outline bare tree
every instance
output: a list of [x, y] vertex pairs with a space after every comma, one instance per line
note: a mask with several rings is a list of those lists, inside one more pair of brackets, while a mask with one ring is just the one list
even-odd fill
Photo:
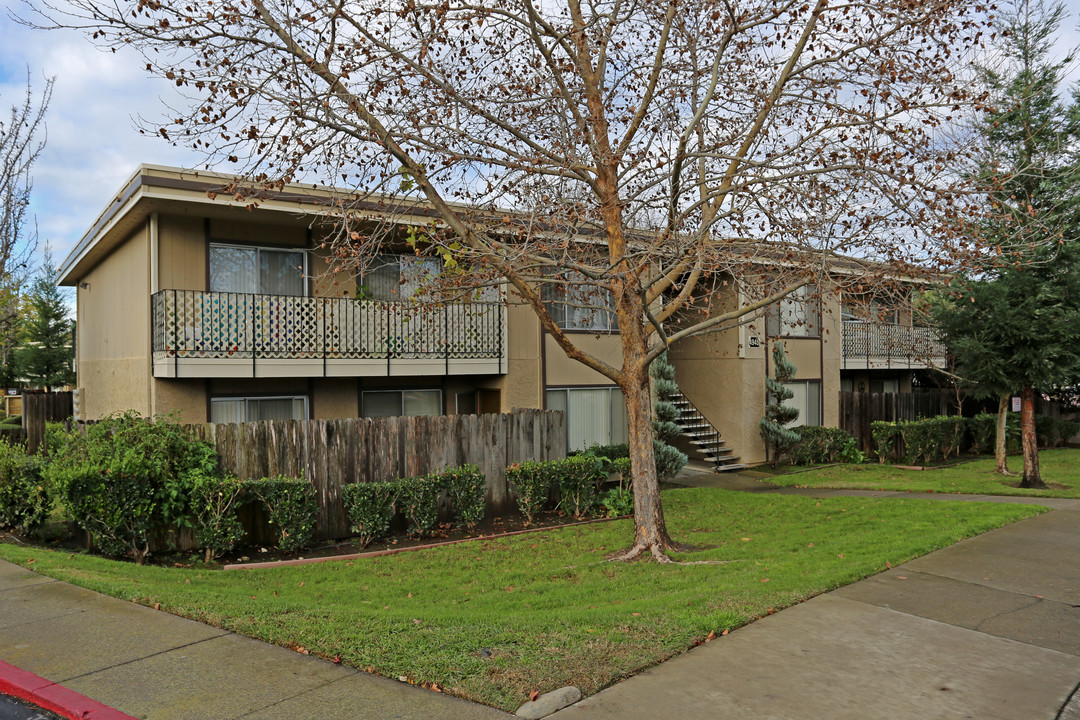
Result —
[[35, 98], [28, 69], [26, 91], [21, 101], [11, 107], [7, 122], [0, 121], [0, 365], [7, 368], [11, 359], [11, 353], [17, 343], [20, 291], [27, 278], [29, 261], [37, 245], [36, 224], [29, 215], [29, 204], [33, 185], [32, 168], [45, 146], [45, 132], [44, 117], [52, 95], [53, 79], [47, 78], [39, 97]]
[[[975, 98], [965, 69], [985, 23], [984, 8], [956, 0], [812, 0], [507, 0], [495, 4], [452, 0], [242, 0], [235, 2], [144, 0], [136, 5], [99, 0], [72, 0], [71, 5], [38, 7], [46, 26], [82, 26], [100, 45], [141, 49], [149, 71], [168, 79], [191, 101], [154, 132], [226, 162], [268, 191], [294, 179], [348, 187], [334, 213], [338, 231], [330, 242], [340, 262], [361, 266], [401, 230], [395, 220], [421, 202], [435, 213], [430, 225], [409, 230], [415, 246], [444, 259], [443, 290], [462, 293], [478, 284], [508, 282], [513, 301], [526, 303], [566, 354], [617, 383], [626, 400], [636, 503], [634, 543], [622, 558], [648, 553], [661, 562], [675, 545], [666, 531], [653, 458], [648, 365], [674, 341], [747, 323], [794, 289], [858, 275], [862, 284], [949, 262], [969, 251], [956, 222], [968, 209], [958, 186], [965, 157], [945, 128]], [[612, 313], [618, 320], [623, 360], [617, 368], [583, 349], [548, 310], [553, 298], [584, 312]], [[374, 230], [359, 201], [379, 202], [384, 220]], [[833, 272], [837, 255], [858, 257], [841, 274]], [[258, 197], [241, 183], [226, 190]]]

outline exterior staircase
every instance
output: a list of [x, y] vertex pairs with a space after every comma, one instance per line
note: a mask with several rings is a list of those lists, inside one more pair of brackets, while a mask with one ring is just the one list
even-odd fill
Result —
[[712, 463], [716, 472], [727, 472], [745, 469], [749, 466], [739, 463], [740, 458], [733, 455], [733, 449], [726, 446], [718, 429], [709, 422], [680, 391], [669, 397], [668, 402], [672, 403], [680, 412], [680, 416], [675, 421], [701, 460]]

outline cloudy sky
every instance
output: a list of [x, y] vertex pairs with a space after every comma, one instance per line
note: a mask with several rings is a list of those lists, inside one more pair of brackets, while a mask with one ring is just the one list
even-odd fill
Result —
[[[56, 77], [53, 97], [48, 114], [48, 145], [35, 169], [33, 203], [41, 238], [52, 245], [57, 260], [61, 260], [141, 162], [196, 167], [201, 160], [192, 154], [172, 147], [160, 138], [140, 136], [135, 127], [136, 116], [154, 119], [163, 116], [162, 101], [171, 98], [171, 83], [146, 77], [138, 56], [133, 53], [106, 53], [94, 48], [82, 34], [71, 31], [38, 31], [18, 25], [4, 13], [0, 18], [0, 98], [4, 111], [23, 96], [28, 68], [35, 88], [42, 88], [44, 76]], [[1080, 45], [1080, 0], [1068, 0], [1069, 18], [1062, 29], [1062, 48]]]

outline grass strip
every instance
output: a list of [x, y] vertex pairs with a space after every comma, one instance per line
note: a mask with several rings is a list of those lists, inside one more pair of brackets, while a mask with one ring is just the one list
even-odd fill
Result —
[[626, 520], [450, 546], [385, 557], [253, 571], [223, 572], [209, 569], [156, 567], [2, 544], [0, 556], [54, 578], [161, 609], [283, 646], [304, 648], [314, 654], [394, 678], [403, 676], [418, 684], [436, 683], [447, 692], [511, 711], [535, 688], [542, 692], [573, 684], [588, 694], [685, 650], [713, 633], [735, 628], [772, 612], [976, 534], [1045, 511], [1037, 506], [848, 498], [821, 499], [740, 493], [710, 488], [666, 490], [663, 501], [672, 536], [700, 548], [680, 556], [686, 560], [724, 560], [726, 564], [672, 565], [606, 563], [604, 556], [629, 544], [633, 526]]
[[1062, 449], [1041, 450], [1040, 454], [1040, 468], [1043, 479], [1051, 488], [1047, 490], [1034, 490], [1015, 487], [1019, 482], [1022, 471], [1022, 457], [1009, 457], [1010, 469], [1017, 474], [1007, 478], [994, 473], [994, 459], [990, 457], [954, 466], [919, 470], [906, 470], [887, 465], [874, 464], [830, 466], [787, 475], [781, 474], [765, 478], [768, 483], [791, 487], [877, 490], [1017, 496], [1075, 498], [1080, 497], [1080, 449]]

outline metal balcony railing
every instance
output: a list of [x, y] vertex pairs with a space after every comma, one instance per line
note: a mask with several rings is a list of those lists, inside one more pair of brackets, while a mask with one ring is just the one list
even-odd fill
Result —
[[869, 364], [888, 366], [943, 367], [947, 348], [933, 327], [909, 326], [894, 324], [844, 321], [842, 334], [843, 363], [862, 360]]
[[308, 360], [369, 359], [502, 359], [504, 350], [504, 307], [499, 303], [465, 303], [423, 307], [414, 304], [333, 298], [180, 290], [162, 290], [152, 295], [153, 350], [155, 359], [215, 359], [220, 360], [303, 359]]

